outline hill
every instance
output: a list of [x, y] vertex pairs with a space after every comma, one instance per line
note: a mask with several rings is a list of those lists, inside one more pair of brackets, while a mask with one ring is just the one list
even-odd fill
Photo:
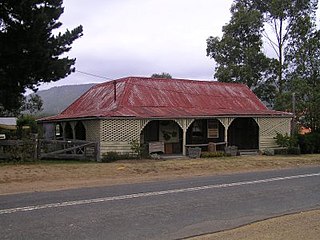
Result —
[[55, 115], [63, 111], [63, 110], [95, 84], [91, 83], [91, 84], [72, 85], [60, 86], [51, 88], [47, 90], [41, 90], [37, 92], [37, 95], [39, 95], [43, 101], [43, 111], [40, 112], [39, 115], [44, 116]]

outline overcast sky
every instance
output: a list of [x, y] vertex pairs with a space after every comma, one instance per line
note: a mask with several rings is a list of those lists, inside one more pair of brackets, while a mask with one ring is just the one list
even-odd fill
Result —
[[[68, 56], [77, 58], [76, 67], [78, 71], [86, 72], [113, 79], [129, 76], [150, 76], [154, 73], [168, 72], [175, 78], [200, 79], [213, 80], [214, 61], [206, 56], [206, 39], [210, 36], [222, 36], [222, 28], [230, 19], [230, 7], [233, 0], [90, 0], [64, 0], [64, 13], [60, 19], [63, 24], [61, 31], [67, 28], [71, 30], [81, 24], [84, 29], [84, 35], [73, 43], [73, 47]], [[52, 84], [43, 84], [39, 89], [46, 89], [53, 86], [61, 85], [78, 84], [108, 81], [103, 79], [92, 77], [76, 72], [66, 78]]]

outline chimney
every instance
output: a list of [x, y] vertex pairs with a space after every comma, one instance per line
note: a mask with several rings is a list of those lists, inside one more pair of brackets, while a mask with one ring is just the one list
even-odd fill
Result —
[[114, 102], [116, 102], [117, 98], [116, 96], [117, 92], [116, 85], [116, 81], [113, 81], [114, 91]]

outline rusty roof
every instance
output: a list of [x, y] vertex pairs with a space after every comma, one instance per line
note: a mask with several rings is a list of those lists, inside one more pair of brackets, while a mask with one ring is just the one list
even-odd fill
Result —
[[263, 115], [272, 116], [292, 116], [287, 113], [270, 110], [264, 105], [246, 85], [234, 83], [224, 83], [213, 81], [206, 81], [175, 79], [169, 79], [138, 77], [128, 77], [95, 85], [64, 110], [61, 114], [51, 117], [40, 119], [46, 121], [81, 118], [176, 118], [211, 117], [220, 116], [259, 116]]

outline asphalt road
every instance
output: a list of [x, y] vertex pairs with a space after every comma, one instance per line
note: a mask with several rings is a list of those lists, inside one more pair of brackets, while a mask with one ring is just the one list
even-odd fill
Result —
[[292, 169], [194, 178], [172, 181], [102, 187], [50, 192], [43, 192], [0, 196], [0, 239], [148, 239], [177, 239], [231, 228], [255, 221], [275, 216], [318, 208], [320, 208], [320, 165], [319, 167]]

